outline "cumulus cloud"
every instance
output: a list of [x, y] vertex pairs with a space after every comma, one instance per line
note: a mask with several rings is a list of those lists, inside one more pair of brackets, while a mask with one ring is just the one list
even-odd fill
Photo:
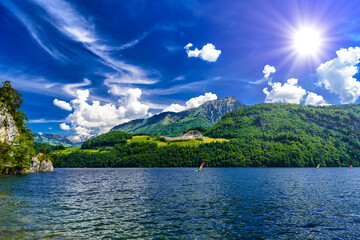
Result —
[[72, 108], [68, 102], [67, 104], [67, 102], [56, 99], [54, 99], [53, 104], [58, 107], [65, 110], [70, 111], [72, 111]]
[[276, 72], [276, 70], [274, 66], [266, 65], [265, 64], [263, 71], [264, 77], [261, 79], [254, 81], [248, 81], [249, 84], [254, 85], [262, 84], [266, 82], [271, 80], [270, 76], [271, 74]]
[[[130, 120], [148, 115], [149, 106], [140, 102], [140, 98], [142, 94], [141, 89], [136, 88], [134, 89], [128, 89], [126, 96], [118, 102], [122, 105], [118, 107], [113, 104], [109, 103], [103, 105], [98, 101], [93, 101], [90, 104], [88, 100], [90, 94], [89, 90], [76, 90], [76, 99], [74, 99], [70, 102], [73, 112], [66, 118], [66, 122], [71, 123], [71, 128], [75, 131], [77, 135], [88, 136], [95, 134], [104, 133], [108, 131], [114, 126]], [[66, 128], [62, 123], [61, 125]]]
[[203, 94], [197, 97], [192, 98], [186, 102], [186, 105], [184, 106], [177, 104], [172, 104], [168, 107], [163, 110], [163, 112], [180, 112], [188, 109], [197, 107], [206, 102], [211, 100], [215, 100], [217, 99], [217, 95], [210, 92]]
[[323, 106], [329, 105], [323, 98], [321, 95], [317, 95], [316, 93], [310, 92], [309, 92], [307, 96], [305, 101], [305, 105]]
[[271, 76], [269, 75], [276, 72], [276, 70], [274, 66], [266, 65], [265, 64], [263, 71], [265, 80], [266, 79], [267, 79]]
[[70, 130], [70, 126], [65, 123], [61, 123], [60, 126], [60, 128], [63, 130], [67, 130], [65, 131]]
[[183, 111], [187, 109], [186, 106], [184, 106], [177, 104], [171, 104], [171, 105], [167, 107], [162, 111], [165, 112], [179, 112]]
[[341, 49], [336, 52], [337, 57], [327, 62], [320, 65], [317, 69], [317, 73], [319, 77], [318, 85], [323, 86], [332, 93], [339, 95], [342, 104], [346, 104], [355, 102], [359, 98], [360, 94], [360, 82], [356, 80], [353, 76], [358, 73], [358, 67], [360, 56], [360, 47], [353, 48], [351, 47], [347, 49]]
[[306, 93], [306, 89], [305, 91], [301, 86], [297, 85], [298, 81], [297, 79], [294, 78], [288, 79], [286, 83], [282, 85], [280, 82], [273, 83], [269, 83], [269, 84], [272, 88], [269, 92], [268, 88], [264, 88], [263, 91], [266, 95], [265, 103], [269, 103], [279, 102], [284, 103], [292, 103], [299, 104], [300, 102], [303, 98]]
[[210, 43], [207, 44], [203, 46], [204, 47], [200, 50], [199, 51], [196, 47], [195, 50], [190, 50], [189, 47], [190, 49], [193, 45], [192, 43], [188, 43], [185, 47], [188, 57], [199, 57], [204, 60], [210, 62], [214, 62], [217, 60], [221, 53], [221, 50], [216, 50], [214, 45]]
[[191, 43], [189, 43], [183, 48], [188, 49], [194, 45]]

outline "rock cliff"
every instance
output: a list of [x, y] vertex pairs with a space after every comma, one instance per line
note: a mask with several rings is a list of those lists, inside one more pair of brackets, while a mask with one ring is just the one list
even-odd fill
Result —
[[[48, 156], [40, 153], [34, 157], [32, 157], [30, 166], [24, 168], [24, 165], [20, 166], [14, 163], [17, 161], [12, 160], [12, 156], [14, 156], [14, 149], [19, 149], [25, 147], [22, 144], [21, 140], [17, 139], [20, 134], [13, 117], [7, 111], [6, 107], [0, 103], [0, 162], [0, 174], [23, 174], [43, 172], [52, 172], [54, 171], [52, 162]], [[28, 155], [30, 153], [24, 153]]]
[[19, 135], [15, 122], [13, 118], [5, 109], [1, 103], [0, 105], [0, 143], [5, 143], [13, 141], [15, 137]]
[[29, 168], [29, 169], [24, 170], [22, 173], [27, 174], [45, 172], [53, 172], [54, 170], [52, 162], [42, 153], [39, 153], [38, 155], [32, 158], [32, 162]]

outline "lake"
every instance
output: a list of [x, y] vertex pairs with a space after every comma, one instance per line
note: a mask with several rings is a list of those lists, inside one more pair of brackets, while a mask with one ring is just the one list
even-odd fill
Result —
[[50, 239], [105, 239], [360, 239], [360, 169], [338, 168], [264, 168], [205, 168], [200, 173], [193, 168], [112, 169], [55, 169], [55, 173], [46, 173], [23, 176], [0, 176], [0, 239], [35, 239], [39, 238]]

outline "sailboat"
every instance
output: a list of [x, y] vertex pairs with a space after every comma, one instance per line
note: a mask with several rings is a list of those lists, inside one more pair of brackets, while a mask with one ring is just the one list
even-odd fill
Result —
[[349, 168], [352, 169], [353, 168], [353, 164], [351, 162]]
[[199, 171], [201, 171], [202, 167], [206, 164], [205, 163], [204, 161], [200, 166], [198, 170]]
[[320, 165], [319, 163], [316, 168], [317, 169], [319, 169]]

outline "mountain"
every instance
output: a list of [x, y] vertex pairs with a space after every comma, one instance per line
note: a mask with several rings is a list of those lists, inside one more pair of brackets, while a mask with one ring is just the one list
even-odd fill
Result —
[[116, 126], [110, 131], [114, 131], [118, 130], [129, 133], [149, 133], [153, 135], [158, 135], [172, 137], [178, 136], [190, 128], [195, 127], [210, 127], [220, 120], [222, 116], [226, 113], [245, 106], [245, 105], [234, 97], [226, 97], [219, 99], [206, 102], [198, 107], [177, 113], [173, 112], [164, 112], [153, 116], [147, 119], [140, 119], [131, 121]]
[[63, 135], [55, 134], [45, 134], [39, 135], [41, 134], [35, 134], [36, 136], [34, 140], [36, 142], [42, 143], [46, 143], [52, 145], [62, 145], [66, 147], [70, 147], [81, 146], [81, 145], [86, 139], [80, 139], [72, 137], [73, 136], [68, 137]]
[[350, 162], [354, 162], [358, 164], [360, 160], [360, 105], [349, 105], [313, 106], [306, 106], [295, 104], [273, 103], [267, 103], [245, 107], [225, 114], [219, 122], [209, 129], [205, 134], [211, 137], [221, 137], [231, 139], [238, 145], [241, 151], [252, 164], [254, 166], [316, 166], [317, 162], [324, 166], [348, 166]]
[[279, 103], [267, 103], [244, 107], [227, 113], [214, 126], [203, 129], [202, 134], [213, 138], [211, 143], [197, 134], [191, 133], [196, 139], [172, 139], [156, 136], [129, 136], [119, 131], [115, 131], [102, 135], [84, 143], [82, 149], [71, 152], [67, 151], [59, 155], [59, 167], [197, 167], [204, 161], [208, 167], [315, 167], [319, 164], [323, 167], [347, 167], [351, 162], [355, 166], [359, 166], [360, 160], [360, 105], [335, 105], [318, 107]]

